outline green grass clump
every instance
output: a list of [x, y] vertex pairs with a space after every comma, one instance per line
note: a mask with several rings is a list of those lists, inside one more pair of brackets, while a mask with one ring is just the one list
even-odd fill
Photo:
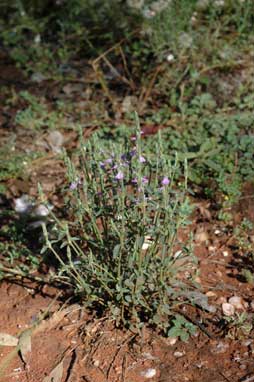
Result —
[[[28, 222], [23, 218], [18, 217], [14, 211], [7, 207], [1, 209], [0, 213], [1, 217], [0, 236], [0, 279], [7, 279], [14, 276], [23, 277], [30, 277], [39, 268], [41, 261], [40, 257], [38, 256], [39, 250], [38, 248], [39, 232], [28, 230]], [[32, 231], [34, 235], [30, 235]]]
[[[141, 135], [139, 130], [136, 136], [122, 144], [112, 144], [110, 151], [101, 146], [101, 142], [95, 137], [86, 144], [82, 144], [78, 168], [66, 157], [69, 186], [66, 192], [66, 209], [68, 213], [64, 221], [55, 217], [54, 227], [48, 231], [44, 228], [46, 243], [44, 250], [52, 250], [59, 263], [58, 278], [72, 285], [77, 295], [89, 306], [97, 309], [101, 312], [109, 312], [117, 323], [130, 327], [141, 327], [146, 321], [167, 333], [174, 324], [172, 318], [176, 318], [175, 307], [185, 302], [189, 291], [193, 288], [192, 279], [194, 260], [189, 239], [180, 238], [180, 230], [184, 231], [192, 208], [189, 202], [186, 177], [176, 188], [175, 177], [179, 170], [177, 157], [172, 162], [163, 152], [160, 137], [156, 143], [156, 156], [144, 155], [142, 151]], [[186, 334], [189, 323], [176, 320], [179, 333], [181, 327]]]
[[5, 193], [6, 189], [5, 182], [10, 179], [14, 179], [24, 176], [25, 168], [31, 158], [31, 155], [29, 155], [12, 151], [13, 144], [13, 140], [11, 138], [10, 142], [4, 145], [0, 149], [0, 193]]

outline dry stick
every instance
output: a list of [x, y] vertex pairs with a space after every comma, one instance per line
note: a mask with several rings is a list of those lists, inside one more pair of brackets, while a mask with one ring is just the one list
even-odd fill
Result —
[[115, 361], [119, 353], [122, 349], [124, 345], [128, 344], [128, 342], [129, 342], [137, 336], [137, 334], [135, 334], [131, 336], [126, 338], [126, 339], [122, 341], [122, 342], [118, 347], [118, 348], [115, 353], [111, 362], [106, 373], [107, 379], [108, 381], [109, 379], [110, 372]]
[[[25, 278], [30, 280], [33, 281], [45, 284], [52, 285], [52, 281], [54, 282], [54, 279], [50, 280], [51, 279], [41, 278], [43, 277], [34, 276], [30, 274], [23, 273], [21, 270], [17, 270], [6, 267], [0, 264], [0, 271], [6, 272], [7, 273], [6, 277], [11, 275], [18, 276], [25, 279]], [[71, 286], [73, 285], [59, 278], [55, 278], [55, 281], [60, 282], [66, 285]], [[10, 275], [7, 274], [9, 273]]]
[[110, 102], [114, 110], [114, 101], [109, 91], [108, 87], [106, 83], [103, 75], [100, 69], [98, 69], [98, 65], [97, 62], [93, 62], [92, 65], [93, 68], [96, 76], [102, 88]]
[[44, 279], [43, 278], [31, 275], [28, 275], [24, 273], [20, 270], [21, 271], [13, 269], [4, 266], [0, 264], [0, 271], [4, 272], [9, 273], [12, 275], [20, 276], [20, 277], [29, 279], [33, 281], [41, 282], [45, 283], [49, 283], [49, 281], [47, 281]]
[[210, 71], [212, 70], [221, 69], [232, 68], [240, 66], [240, 67], [244, 65], [244, 62], [239, 61], [237, 62], [233, 61], [229, 61], [229, 62], [221, 64], [216, 64], [209, 67], [206, 67], [201, 70], [198, 74], [200, 75]]
[[121, 46], [118, 47], [119, 51], [122, 58], [123, 63], [125, 71], [127, 74], [129, 78], [130, 84], [131, 89], [134, 90], [136, 89], [136, 86], [134, 81], [128, 68], [128, 67], [125, 55]]
[[229, 380], [223, 373], [219, 371], [219, 373], [218, 371], [219, 375], [223, 377], [225, 381], [230, 382], [232, 382], [232, 380]]
[[[102, 57], [107, 55], [112, 51], [116, 49], [120, 46], [121, 46], [123, 42], [128, 41], [129, 38], [127, 37], [125, 38], [124, 38], [117, 43], [101, 54], [94, 60], [93, 60], [92, 64], [96, 64], [97, 62], [101, 60]], [[139, 30], [140, 29], [137, 29], [133, 31], [130, 35], [131, 36], [135, 35]]]
[[143, 104], [144, 106], [146, 102], [151, 93], [156, 80], [159, 74], [163, 67], [163, 64], [159, 64], [161, 65], [158, 65], [153, 75], [147, 88], [144, 96], [142, 100], [142, 94], [139, 98], [139, 106], [140, 104], [142, 109]]
[[121, 379], [123, 380], [120, 382], [125, 382], [126, 366], [127, 361], [126, 358], [126, 353], [123, 357], [122, 368]]
[[[128, 40], [130, 38], [123, 38], [123, 39], [98, 56], [95, 60], [93, 60], [91, 64], [94, 71], [107, 97], [111, 103], [114, 110], [114, 103], [113, 99], [105, 82], [104, 76], [98, 68], [98, 63], [99, 65], [100, 60], [104, 59], [104, 61], [108, 63], [112, 66], [113, 70], [115, 68], [109, 62], [106, 57], [109, 53], [115, 50], [117, 50], [117, 48], [121, 47], [122, 43]], [[131, 36], [135, 35], [139, 30], [138, 28], [131, 33]], [[130, 82], [124, 77], [127, 82], [130, 87]]]
[[117, 76], [118, 77], [125, 83], [131, 87], [130, 82], [128, 79], [120, 74], [116, 68], [115, 70], [115, 68], [107, 58], [105, 55], [103, 58], [102, 56], [102, 59], [106, 64], [112, 71], [113, 72], [115, 72]]

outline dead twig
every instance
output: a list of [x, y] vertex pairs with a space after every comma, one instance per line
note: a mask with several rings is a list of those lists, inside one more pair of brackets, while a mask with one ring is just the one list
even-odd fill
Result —
[[161, 64], [157, 66], [147, 88], [146, 88], [144, 96], [143, 95], [143, 91], [141, 94], [139, 98], [139, 106], [140, 104], [142, 109], [145, 105], [151, 93], [154, 86], [156, 80], [159, 74], [162, 70], [164, 65], [162, 64]]
[[134, 90], [136, 89], [136, 86], [132, 78], [130, 71], [129, 71], [125, 55], [121, 46], [119, 46], [119, 49], [118, 47], [121, 56], [125, 71], [129, 78], [129, 81], [131, 89]]
[[124, 346], [133, 340], [137, 335], [138, 334], [135, 334], [131, 336], [124, 339], [120, 345], [118, 345], [118, 348], [115, 353], [113, 357], [112, 361], [111, 361], [106, 373], [107, 380], [109, 380], [109, 376], [113, 365], [118, 355]]
[[125, 382], [126, 366], [127, 361], [126, 360], [126, 353], [123, 358], [122, 367], [121, 382]]
[[98, 80], [106, 96], [110, 102], [112, 106], [113, 109], [115, 109], [114, 101], [112, 97], [106, 82], [104, 76], [102, 72], [99, 68], [99, 66], [97, 60], [95, 60], [92, 64], [93, 69]]

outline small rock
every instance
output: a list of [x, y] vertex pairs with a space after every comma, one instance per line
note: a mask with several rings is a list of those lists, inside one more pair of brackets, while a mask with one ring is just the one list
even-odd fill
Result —
[[229, 253], [228, 251], [223, 251], [222, 253], [224, 257], [228, 257]]
[[214, 232], [215, 235], [220, 235], [221, 233], [222, 232], [218, 229], [217, 228]]
[[177, 343], [178, 338], [176, 337], [172, 337], [168, 339], [169, 346], [170, 345], [172, 346], [175, 345], [176, 341]]
[[154, 360], [157, 358], [155, 357], [150, 353], [146, 352], [145, 352], [141, 355], [143, 355], [144, 359], [149, 360]]
[[202, 11], [206, 10], [209, 6], [210, 2], [209, 0], [198, 0], [196, 4], [196, 8], [198, 11]]
[[122, 103], [122, 112], [125, 113], [129, 113], [134, 111], [138, 102], [138, 101], [137, 97], [133, 96], [125, 96]]
[[222, 304], [227, 302], [227, 301], [226, 297], [222, 296], [218, 298], [216, 302], [218, 305], [222, 305]]
[[168, 61], [169, 63], [174, 61], [175, 59], [174, 55], [170, 53], [166, 56], [167, 63]]
[[36, 207], [34, 211], [34, 215], [39, 218], [45, 217], [49, 215], [50, 211], [53, 209], [53, 205], [52, 207], [51, 205], [47, 207], [44, 205], [40, 205]]
[[14, 206], [15, 212], [16, 212], [21, 215], [25, 215], [31, 213], [34, 204], [33, 204], [28, 195], [24, 194], [26, 195], [22, 195], [21, 197], [14, 200]]
[[100, 361], [98, 360], [94, 360], [93, 364], [94, 364], [95, 367], [99, 367], [100, 363]]
[[223, 303], [222, 306], [222, 310], [224, 315], [227, 316], [233, 316], [235, 312], [235, 308], [232, 304], [228, 303]]
[[147, 250], [153, 243], [152, 239], [150, 238], [152, 237], [146, 236], [145, 235], [145, 239], [144, 242], [142, 246], [142, 250]]
[[46, 80], [47, 79], [42, 73], [38, 72], [34, 73], [33, 74], [31, 77], [31, 81], [39, 84], [40, 83]]
[[228, 303], [232, 305], [235, 309], [240, 310], [245, 310], [244, 302], [242, 298], [238, 296], [234, 296], [230, 298], [229, 297]]
[[58, 153], [60, 153], [63, 145], [64, 139], [62, 133], [56, 130], [50, 132], [47, 139], [50, 146], [53, 152]]
[[221, 353], [225, 353], [229, 347], [229, 344], [222, 341], [220, 341], [213, 349], [212, 347], [212, 352], [215, 353], [219, 354]]
[[145, 371], [141, 372], [141, 375], [147, 379], [153, 378], [156, 374], [156, 369], [152, 368], [150, 368]]
[[209, 297], [217, 297], [217, 294], [216, 293], [212, 291], [208, 291], [207, 293], [206, 291], [206, 296]]
[[202, 229], [198, 229], [195, 234], [194, 238], [197, 243], [202, 243], [208, 241], [209, 238], [208, 233], [201, 228]]
[[177, 351], [172, 354], [177, 358], [180, 358], [184, 356], [186, 354], [183, 352]]

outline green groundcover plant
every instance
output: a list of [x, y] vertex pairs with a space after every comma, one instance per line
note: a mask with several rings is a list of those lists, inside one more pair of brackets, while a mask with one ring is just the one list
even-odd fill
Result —
[[[102, 313], [108, 312], [117, 323], [129, 327], [140, 327], [146, 322], [162, 330], [167, 334], [174, 324], [172, 318], [177, 321], [178, 329], [183, 328], [181, 334], [185, 340], [193, 326], [182, 317], [180, 321], [176, 319], [177, 307], [188, 300], [194, 287], [192, 279], [195, 268], [195, 260], [192, 254], [190, 238], [185, 233], [185, 240], [180, 238], [180, 231], [185, 231], [192, 208], [187, 193], [187, 174], [179, 184], [179, 167], [177, 155], [173, 161], [163, 154], [160, 134], [156, 143], [156, 156], [144, 155], [142, 151], [142, 132], [138, 129], [137, 134], [126, 140], [125, 144], [111, 144], [110, 151], [100, 144], [99, 139], [95, 136], [88, 142], [81, 144], [78, 165], [74, 166], [73, 162], [66, 156], [67, 174], [69, 185], [66, 191], [66, 219], [58, 219], [53, 213], [54, 223], [52, 228], [43, 226], [46, 243], [43, 251], [52, 251], [59, 263], [58, 279], [72, 286], [84, 303]], [[178, 188], [174, 182], [178, 173]]]

